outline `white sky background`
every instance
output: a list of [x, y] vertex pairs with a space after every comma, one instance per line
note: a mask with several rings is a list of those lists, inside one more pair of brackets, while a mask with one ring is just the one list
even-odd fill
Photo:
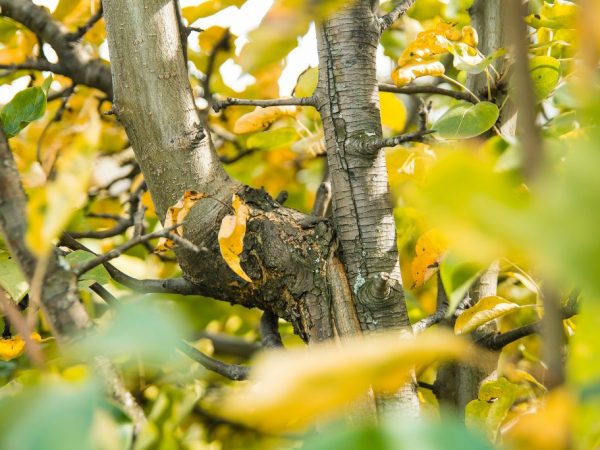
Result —
[[[229, 7], [210, 17], [201, 19], [195, 22], [194, 26], [205, 28], [216, 25], [230, 28], [231, 32], [239, 37], [236, 42], [236, 53], [238, 53], [246, 42], [248, 32], [259, 26], [260, 22], [273, 3], [273, 0], [248, 0], [241, 8]], [[316, 37], [314, 25], [311, 25], [309, 32], [300, 39], [298, 47], [293, 50], [287, 58], [284, 70], [279, 80], [280, 96], [290, 96], [295, 85], [298, 75], [310, 66], [314, 67], [318, 65], [318, 59]], [[221, 66], [220, 72], [226, 84], [236, 90], [241, 91], [254, 80], [251, 76], [243, 74], [241, 68], [230, 60]], [[11, 85], [0, 86], [0, 103], [7, 103], [17, 91], [26, 88], [28, 80], [23, 79], [21, 84], [19, 79]], [[381, 74], [384, 78], [389, 76], [391, 68], [388, 58], [384, 57], [380, 46], [378, 54], [378, 60]], [[59, 0], [34, 0], [35, 3], [47, 6], [50, 10], [54, 10]], [[202, 0], [180, 0], [181, 6], [189, 6], [201, 4]], [[196, 34], [192, 34], [192, 38], [189, 41], [191, 47], [198, 49]], [[105, 43], [102, 56], [108, 58], [108, 52]], [[47, 52], [50, 56], [52, 52]]]

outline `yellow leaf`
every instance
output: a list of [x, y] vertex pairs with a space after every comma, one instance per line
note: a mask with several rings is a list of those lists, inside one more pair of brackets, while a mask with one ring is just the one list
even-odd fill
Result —
[[296, 142], [291, 146], [291, 150], [305, 156], [310, 157], [314, 157], [326, 153], [323, 130], [322, 129], [312, 135], [305, 138], [301, 139]]
[[219, 246], [223, 258], [230, 268], [239, 276], [247, 282], [253, 282], [241, 267], [240, 256], [243, 250], [243, 242], [246, 230], [246, 225], [249, 214], [249, 209], [243, 202], [241, 198], [234, 194], [232, 201], [232, 205], [235, 215], [228, 215], [223, 218], [218, 235]]
[[493, 320], [503, 316], [514, 310], [519, 308], [519, 305], [497, 296], [491, 296], [482, 299], [474, 306], [464, 311], [456, 320], [454, 329], [457, 334], [465, 334], [470, 332], [482, 325]]
[[[164, 227], [166, 228], [178, 224], [182, 224], [192, 208], [196, 203], [199, 200], [206, 197], [206, 194], [192, 190], [184, 191], [183, 195], [174, 206], [169, 207], [165, 218]], [[162, 253], [167, 251], [175, 246], [175, 242], [165, 237], [161, 237], [155, 249], [155, 253]], [[182, 227], [178, 227], [171, 232], [183, 237], [183, 231]]]
[[448, 247], [448, 243], [445, 237], [436, 229], [432, 229], [421, 236], [417, 241], [415, 248], [415, 258], [412, 263], [412, 276], [415, 288], [422, 285], [438, 270], [438, 264]]
[[507, 430], [503, 440], [513, 448], [533, 450], [564, 450], [572, 448], [572, 438], [571, 421], [575, 412], [575, 400], [572, 394], [563, 387], [552, 391], [544, 397], [541, 404], [531, 411], [516, 419], [516, 423]]
[[[14, 359], [20, 356], [24, 353], [25, 347], [25, 340], [21, 336], [17, 335], [10, 338], [0, 338], [0, 359], [5, 361], [9, 361]], [[35, 333], [31, 333], [31, 339], [37, 342], [45, 342], [38, 333], [34, 332]]]
[[413, 81], [417, 78], [424, 76], [442, 76], [445, 72], [445, 67], [440, 61], [434, 60], [424, 60], [422, 61], [401, 67], [397, 67], [392, 74], [392, 80], [396, 86], [403, 86]]
[[212, 52], [216, 44], [222, 39], [224, 35], [227, 31], [225, 28], [217, 26], [212, 26], [199, 33], [198, 40], [200, 47], [204, 52], [208, 53]]
[[452, 24], [440, 22], [436, 27], [419, 33], [416, 38], [403, 52], [398, 60], [398, 66], [392, 73], [392, 80], [398, 86], [403, 86], [422, 76], [442, 76], [445, 72], [444, 66], [438, 59], [440, 55], [447, 53], [452, 46], [451, 42], [461, 42], [471, 47], [476, 47], [478, 39], [476, 30], [472, 27], [466, 26], [459, 30]]
[[395, 132], [399, 132], [403, 131], [406, 123], [406, 108], [403, 102], [393, 93], [380, 92], [379, 95], [381, 120], [382, 124]]
[[24, 351], [25, 347], [25, 341], [18, 335], [11, 338], [6, 338], [0, 339], [0, 359], [5, 361], [9, 361], [18, 357], [22, 355]]
[[258, 107], [253, 111], [242, 116], [235, 122], [233, 129], [235, 133], [241, 134], [264, 130], [271, 124], [282, 117], [290, 116], [294, 116], [298, 113], [299, 108], [295, 106], [272, 106], [264, 108]]
[[266, 431], [279, 433], [291, 430], [301, 430], [320, 419], [331, 416], [361, 397], [372, 385], [376, 392], [394, 392], [410, 378], [415, 365], [420, 367], [436, 362], [467, 358], [470, 346], [466, 341], [441, 330], [433, 330], [413, 339], [400, 332], [393, 332], [352, 339], [341, 344], [333, 342], [317, 344], [308, 348], [296, 348], [262, 354], [253, 365], [251, 377], [254, 382], [226, 398], [220, 413], [232, 419]]
[[47, 182], [44, 186], [33, 189], [29, 193], [29, 201], [27, 205], [28, 227], [26, 238], [28, 246], [40, 257], [52, 248], [54, 239], [59, 236], [69, 222], [74, 213], [84, 204], [87, 198], [87, 190], [90, 182], [94, 156], [93, 148], [88, 146], [87, 141], [80, 135], [73, 146], [64, 149], [56, 163], [56, 175], [54, 180]]

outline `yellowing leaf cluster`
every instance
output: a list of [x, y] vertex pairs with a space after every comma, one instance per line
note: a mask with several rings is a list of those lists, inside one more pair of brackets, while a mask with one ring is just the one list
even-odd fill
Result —
[[291, 430], [301, 430], [320, 419], [339, 412], [345, 407], [365, 394], [371, 385], [376, 392], [393, 392], [409, 379], [415, 365], [419, 367], [428, 365], [435, 361], [444, 361], [467, 358], [470, 346], [467, 342], [447, 332], [437, 330], [419, 336], [415, 339], [407, 339], [406, 334], [393, 332], [348, 340], [342, 345], [332, 342], [314, 345], [309, 348], [294, 348], [281, 352], [276, 351], [261, 355], [253, 366], [252, 378], [256, 382], [246, 386], [243, 391], [231, 395], [226, 400], [221, 413], [232, 419], [266, 431], [279, 433]]
[[233, 130], [238, 134], [244, 134], [263, 130], [277, 120], [284, 117], [293, 117], [299, 112], [300, 108], [295, 106], [272, 106], [263, 108], [261, 107], [256, 107], [255, 110], [242, 116], [235, 122]]
[[412, 263], [412, 275], [414, 287], [422, 286], [438, 269], [439, 261], [446, 252], [448, 248], [448, 242], [441, 232], [436, 229], [432, 229], [422, 235], [417, 241], [415, 248], [415, 258]]
[[422, 76], [441, 76], [446, 72], [442, 63], [438, 60], [439, 56], [450, 51], [453, 43], [461, 43], [473, 48], [477, 46], [478, 39], [476, 30], [472, 27], [466, 26], [459, 30], [452, 24], [441, 22], [434, 28], [419, 33], [416, 38], [403, 52], [398, 60], [398, 65], [392, 73], [392, 81], [399, 86], [403, 86]]
[[[165, 227], [170, 227], [177, 224], [182, 224], [192, 208], [196, 203], [199, 200], [206, 197], [206, 194], [191, 190], [187, 190], [176, 204], [168, 208], [164, 224]], [[161, 237], [155, 249], [155, 253], [163, 253], [173, 248], [175, 242], [165, 237]], [[183, 237], [183, 227], [178, 227], [171, 232]]]
[[246, 230], [246, 224], [250, 213], [248, 208], [240, 197], [234, 194], [232, 200], [232, 207], [234, 211], [235, 215], [228, 215], [223, 218], [218, 235], [219, 247], [224, 260], [231, 269], [239, 276], [247, 282], [252, 282], [251, 278], [244, 271], [241, 266], [240, 256], [243, 251], [243, 242]]

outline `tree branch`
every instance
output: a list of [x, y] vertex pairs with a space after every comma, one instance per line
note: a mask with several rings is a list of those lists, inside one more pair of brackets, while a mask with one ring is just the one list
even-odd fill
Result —
[[269, 311], [265, 311], [261, 317], [260, 324], [260, 328], [261, 340], [263, 347], [268, 348], [279, 348], [283, 347], [283, 345], [280, 334], [278, 328], [278, 317], [273, 313]]
[[381, 83], [379, 86], [379, 92], [387, 92], [410, 95], [415, 94], [434, 94], [447, 96], [458, 100], [462, 100], [474, 103], [476, 102], [472, 95], [466, 92], [456, 91], [431, 85], [412, 85], [399, 87], [394, 85]]
[[[38, 262], [25, 243], [25, 235], [27, 228], [25, 215], [26, 197], [20, 182], [19, 174], [13, 157], [3, 133], [0, 130], [0, 200], [0, 229], [12, 255], [31, 284]], [[45, 275], [43, 281], [44, 289], [41, 290], [41, 305], [54, 335], [60, 342], [71, 338], [75, 333], [91, 326], [91, 322], [83, 305], [79, 300], [76, 278], [59, 260], [57, 249], [47, 256]], [[126, 388], [110, 363], [104, 358], [97, 358], [96, 366], [103, 376], [105, 383], [111, 394], [131, 417], [134, 424], [134, 433], [138, 433], [146, 421], [143, 411]]]
[[228, 364], [208, 356], [186, 342], [181, 342], [178, 347], [181, 351], [193, 360], [201, 364], [202, 366], [211, 371], [221, 375], [229, 379], [236, 381], [246, 380], [248, 377], [250, 369], [248, 367], [235, 364]]
[[[132, 277], [119, 270], [111, 264], [106, 261], [102, 263], [112, 278], [119, 283], [137, 292], [144, 293], [172, 293], [184, 295], [202, 295], [200, 287], [182, 278], [162, 279], [148, 279], [140, 280]], [[60, 244], [73, 250], [82, 250], [98, 256], [98, 255], [84, 245], [77, 241], [67, 233], [63, 233], [61, 237]]]
[[380, 29], [381, 33], [391, 26], [391, 25], [403, 15], [404, 15], [409, 8], [414, 4], [415, 0], [397, 0], [393, 2], [395, 5], [391, 11], [379, 19]]
[[[181, 351], [193, 360], [199, 363], [207, 369], [233, 380], [244, 380], [248, 377], [249, 368], [234, 364], [228, 364], [210, 357], [184, 341], [180, 341], [177, 346]], [[97, 283], [91, 286], [93, 291], [97, 293], [108, 304], [113, 307], [119, 304], [119, 300], [115, 297], [107, 290]]]
[[445, 317], [449, 304], [448, 296], [441, 280], [440, 272], [438, 270], [437, 277], [437, 292], [436, 311], [432, 314], [416, 322], [412, 327], [414, 335], [420, 334], [428, 328], [442, 321]]
[[258, 100], [248, 99], [243, 99], [228, 97], [223, 100], [214, 99], [212, 107], [215, 112], [218, 112], [227, 107], [237, 105], [266, 107], [273, 106], [310, 106], [317, 107], [317, 100], [315, 96], [310, 97], [296, 97], [273, 99]]
[[169, 232], [181, 226], [183, 224], [174, 224], [172, 226], [143, 235], [135, 237], [121, 245], [104, 254], [100, 255], [93, 259], [87, 261], [73, 268], [73, 272], [79, 277], [80, 276], [97, 266], [117, 257], [121, 256], [123, 252], [137, 245], [152, 239], [162, 237], [174, 237], [169, 235]]
[[58, 64], [51, 64], [46, 70], [71, 78], [75, 84], [81, 84], [99, 89], [105, 92], [112, 99], [112, 85], [110, 68], [99, 59], [92, 59], [82, 46], [69, 39], [69, 35], [61, 24], [53, 19], [47, 10], [35, 4], [30, 0], [0, 0], [1, 14], [21, 23], [44, 41], [50, 44], [58, 56]]
[[102, 18], [103, 14], [103, 7], [101, 1], [98, 11], [93, 15], [90, 18], [85, 24], [81, 26], [75, 31], [71, 33], [66, 34], [65, 38], [69, 41], [75, 42], [81, 40], [86, 33]]
[[[483, 336], [476, 343], [488, 349], [497, 351], [521, 338], [526, 337], [532, 334], [542, 332], [542, 320], [540, 320], [506, 332], [490, 334]], [[577, 314], [577, 309], [569, 306], [562, 309], [560, 313], [561, 321], [569, 318]]]

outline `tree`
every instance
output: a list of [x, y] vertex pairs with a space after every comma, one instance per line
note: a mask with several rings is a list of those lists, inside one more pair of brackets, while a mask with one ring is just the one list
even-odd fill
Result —
[[[600, 196], [591, 168], [599, 158], [588, 149], [596, 135], [595, 102], [573, 94], [576, 79], [596, 87], [597, 42], [572, 44], [577, 30], [593, 30], [594, 4], [532, 1], [527, 10], [519, 0], [437, 2], [342, 0], [311, 2], [277, 0], [237, 57], [235, 37], [225, 27], [193, 28], [194, 21], [229, 7], [241, 7], [246, 1], [206, 1], [181, 8], [176, 1], [61, 1], [52, 13], [28, 0], [1, 0], [4, 82], [30, 77], [30, 87], [18, 93], [0, 113], [4, 135], [0, 142], [0, 225], [4, 236], [2, 263], [5, 359], [12, 360], [27, 352], [26, 364], [63, 372], [73, 361], [54, 360], [56, 353], [94, 367], [133, 429], [124, 443], [94, 445], [179, 448], [193, 437], [190, 423], [225, 423], [279, 433], [302, 430], [348, 401], [359, 399], [349, 416], [363, 424], [396, 411], [413, 418], [439, 402], [465, 419], [468, 427], [484, 429], [492, 443], [503, 439], [526, 448], [547, 448], [544, 433], [523, 434], [527, 422], [537, 426], [561, 408], [581, 417], [595, 405], [596, 369], [587, 370], [595, 320], [593, 299], [599, 291], [593, 221], [584, 215]], [[247, 379], [249, 366], [220, 361], [193, 342], [207, 322], [196, 311], [213, 304], [209, 298], [259, 310], [262, 347], [283, 347], [279, 318], [315, 350], [291, 350], [257, 361], [256, 372], [281, 399], [273, 402], [266, 391], [226, 400], [221, 411], [206, 410], [188, 387], [208, 377], [194, 372], [176, 382], [165, 382], [165, 373], [189, 370], [190, 360], [233, 381]], [[63, 448], [82, 448], [88, 429], [98, 430], [96, 383], [65, 387], [63, 394], [43, 378], [4, 403], [14, 408], [30, 390], [49, 402], [63, 401], [80, 417], [83, 436], [55, 436], [57, 425], [28, 435], [19, 428], [5, 442], [35, 449], [40, 435]], [[299, 76], [293, 97], [276, 98], [282, 61], [315, 21], [320, 64]], [[419, 435], [393, 432], [398, 445], [408, 439], [427, 439], [442, 449], [447, 435], [482, 449], [490, 446], [444, 415], [443, 424], [418, 426]], [[282, 178], [293, 195], [266, 193], [280, 186], [268, 179], [281, 169], [268, 155], [282, 155], [278, 161], [322, 177], [309, 214], [303, 197], [313, 197], [305, 185]], [[589, 423], [571, 430], [566, 415], [550, 441], [558, 448], [566, 448], [572, 438], [583, 449], [599, 438]], [[256, 344], [204, 333], [218, 354], [249, 357]], [[222, 69], [233, 57], [255, 81], [240, 95], [223, 81]], [[361, 448], [358, 437], [391, 432], [365, 425], [329, 437]], [[569, 342], [569, 378], [565, 377], [565, 327], [571, 334], [581, 296], [592, 313], [582, 314], [573, 343]], [[115, 169], [121, 160], [124, 175], [91, 181], [92, 163], [101, 159]], [[187, 331], [167, 310], [158, 312], [151, 293], [190, 314]], [[133, 277], [122, 265], [126, 257], [143, 263], [162, 276], [151, 279]], [[377, 78], [377, 49], [397, 61], [387, 84]], [[540, 354], [546, 370], [523, 365], [531, 353]], [[422, 333], [435, 325], [469, 337]], [[246, 175], [255, 164], [268, 174], [260, 181]], [[114, 410], [105, 426], [113, 434], [120, 420]], [[119, 294], [119, 289], [146, 295], [134, 302]], [[40, 344], [36, 331], [59, 342]], [[103, 43], [108, 45], [110, 63], [100, 58]], [[284, 384], [277, 381], [286, 368], [294, 369]], [[467, 341], [487, 356], [475, 359]], [[528, 338], [522, 353], [512, 342]], [[591, 399], [568, 397], [592, 390]], [[518, 412], [517, 401], [524, 398], [528, 409]], [[326, 341], [348, 341], [335, 350]], [[35, 324], [39, 306], [46, 323]], [[313, 406], [299, 406], [304, 398], [312, 398]], [[159, 239], [157, 255], [149, 241]], [[583, 218], [566, 224], [563, 217]]]

